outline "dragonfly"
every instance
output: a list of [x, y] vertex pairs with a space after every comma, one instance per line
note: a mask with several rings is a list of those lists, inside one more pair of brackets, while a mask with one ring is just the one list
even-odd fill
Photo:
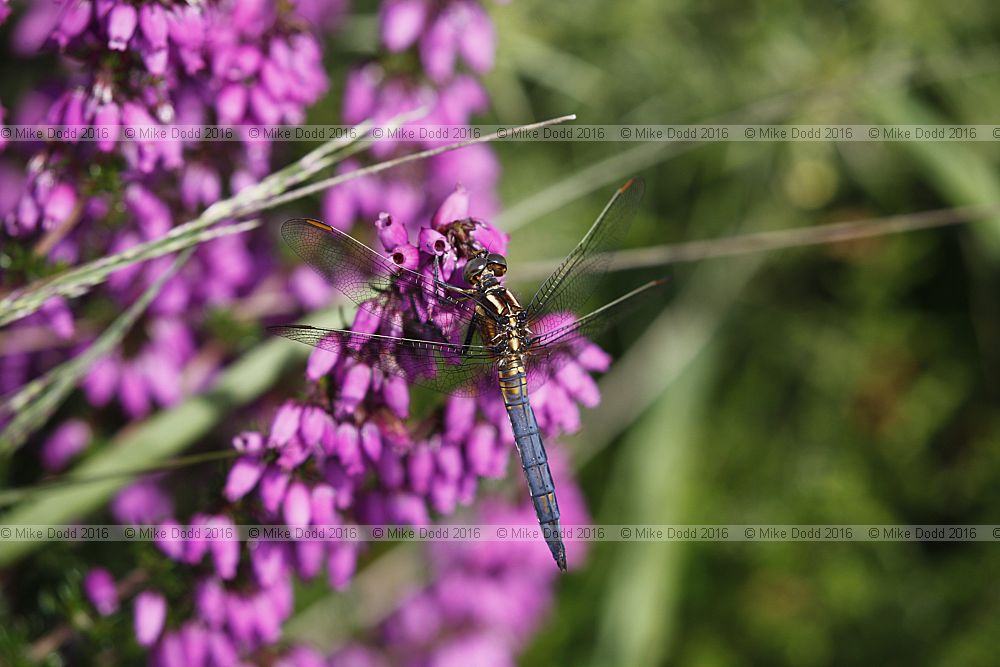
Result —
[[453, 221], [446, 231], [448, 241], [466, 261], [461, 273], [465, 286], [443, 280], [438, 258], [431, 271], [415, 271], [401, 265], [401, 258], [379, 253], [345, 233], [312, 218], [295, 218], [282, 223], [281, 236], [299, 257], [379, 323], [375, 331], [355, 331], [299, 325], [270, 326], [272, 333], [346, 356], [385, 374], [400, 375], [412, 383], [454, 395], [473, 396], [498, 389], [506, 409], [532, 503], [543, 536], [559, 569], [566, 570], [566, 549], [560, 528], [560, 513], [544, 443], [528, 396], [580, 353], [582, 346], [657, 292], [666, 280], [653, 280], [579, 318], [572, 314], [589, 299], [610, 264], [611, 251], [623, 241], [644, 193], [644, 182], [635, 177], [619, 187], [584, 237], [523, 306], [506, 286], [507, 258], [475, 241], [475, 220]]

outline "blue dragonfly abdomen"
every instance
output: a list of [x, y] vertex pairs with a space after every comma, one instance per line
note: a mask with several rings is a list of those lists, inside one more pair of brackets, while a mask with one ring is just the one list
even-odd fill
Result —
[[537, 421], [529, 401], [527, 389], [527, 376], [523, 365], [516, 362], [499, 373], [500, 388], [509, 418], [534, 509], [548, 547], [559, 568], [566, 571], [566, 553], [559, 529], [560, 514], [553, 480]]

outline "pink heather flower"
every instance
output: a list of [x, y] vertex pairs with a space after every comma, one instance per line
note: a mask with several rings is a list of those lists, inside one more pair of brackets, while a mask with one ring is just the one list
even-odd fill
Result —
[[436, 230], [454, 221], [464, 219], [469, 217], [469, 213], [470, 197], [468, 192], [460, 183], [437, 209], [434, 214], [431, 223], [432, 228]]
[[311, 381], [315, 382], [329, 373], [331, 369], [335, 366], [339, 358], [338, 352], [323, 348], [316, 348], [311, 351], [307, 365], [306, 377]]
[[207, 206], [218, 200], [222, 193], [222, 188], [219, 173], [202, 162], [192, 162], [185, 169], [181, 179], [181, 199], [188, 208], [195, 209], [203, 205]]
[[[190, 564], [199, 564], [210, 547], [209, 540], [203, 537], [206, 533], [203, 531], [194, 531], [201, 537], [196, 537], [185, 541], [184, 557], [184, 561]], [[210, 524], [212, 517], [206, 515], [201, 513], [198, 513], [192, 516], [190, 523], [190, 528], [204, 528]]]
[[472, 472], [481, 476], [489, 476], [493, 469], [494, 455], [496, 444], [496, 436], [494, 426], [487, 424], [479, 424], [473, 430], [466, 445], [466, 456]]
[[407, 418], [409, 413], [409, 396], [408, 385], [406, 381], [403, 377], [396, 375], [391, 375], [384, 378], [382, 389], [383, 396], [390, 409], [401, 419]]
[[224, 581], [235, 577], [240, 557], [240, 543], [231, 520], [225, 516], [214, 516], [206, 524], [217, 530], [220, 537], [209, 540], [209, 546], [216, 572]]
[[408, 244], [408, 235], [405, 226], [395, 223], [390, 213], [381, 212], [378, 217], [375, 224], [379, 238], [385, 250], [389, 251], [401, 245]]
[[456, 396], [448, 399], [444, 413], [444, 438], [446, 442], [459, 443], [465, 439], [475, 423], [476, 403], [474, 399], [466, 397]]
[[269, 444], [272, 446], [282, 446], [291, 440], [295, 435], [299, 427], [299, 422], [302, 410], [300, 406], [290, 402], [282, 405], [276, 414], [271, 426]]
[[54, 33], [55, 38], [60, 48], [64, 49], [73, 38], [79, 35], [87, 28], [91, 18], [92, 6], [90, 0], [78, 0], [69, 4], [62, 13], [62, 17]]
[[43, 445], [41, 456], [42, 464], [48, 472], [55, 472], [64, 468], [68, 462], [87, 446], [91, 439], [91, 432], [89, 426], [80, 419], [72, 419], [62, 423]]
[[83, 583], [84, 591], [90, 601], [101, 616], [107, 616], [116, 612], [119, 607], [119, 600], [116, 585], [111, 575], [106, 569], [98, 567], [90, 570], [86, 576]]
[[458, 28], [459, 45], [463, 58], [474, 71], [481, 72], [492, 70], [496, 48], [496, 36], [493, 25], [488, 16], [481, 6], [476, 3], [466, 2], [460, 5], [463, 16], [459, 20], [464, 23], [464, 28]]
[[172, 519], [169, 519], [160, 523], [161, 536], [158, 536], [155, 543], [160, 550], [171, 559], [177, 561], [185, 561], [186, 542], [182, 539], [175, 537], [175, 529], [181, 529], [181, 525]]
[[135, 31], [138, 20], [137, 12], [133, 6], [128, 4], [118, 4], [109, 12], [107, 25], [108, 37], [108, 45], [111, 50], [125, 51], [129, 42]]
[[142, 5], [139, 17], [139, 22], [142, 33], [151, 48], [155, 50], [166, 49], [168, 44], [168, 25], [165, 11], [161, 5], [151, 3]]
[[370, 421], [366, 421], [360, 429], [361, 447], [368, 459], [373, 462], [378, 462], [382, 456], [382, 443], [381, 434], [377, 426]]
[[376, 106], [378, 95], [378, 87], [383, 77], [383, 72], [381, 67], [373, 62], [360, 68], [354, 69], [348, 73], [345, 83], [342, 116], [345, 123], [356, 124], [369, 117], [372, 113]]
[[457, 480], [462, 476], [462, 457], [459, 449], [455, 446], [446, 444], [439, 447], [436, 452], [436, 461], [438, 470], [444, 478], [452, 481]]
[[218, 93], [215, 103], [220, 123], [227, 124], [239, 123], [243, 118], [245, 113], [247, 101], [247, 89], [243, 86], [239, 84], [230, 84], [224, 88]]
[[112, 102], [108, 102], [98, 107], [94, 119], [94, 127], [103, 129], [107, 131], [107, 137], [102, 136], [96, 142], [99, 150], [106, 153], [113, 151], [117, 143], [119, 128], [117, 127], [121, 121], [121, 111], [119, 106]]
[[589, 371], [604, 372], [610, 367], [611, 357], [599, 347], [593, 344], [587, 344], [579, 354], [577, 359], [581, 366]]
[[336, 525], [340, 523], [334, 509], [336, 491], [329, 484], [323, 483], [315, 485], [312, 489], [310, 499], [310, 513], [312, 520], [315, 525]]
[[308, 446], [314, 446], [319, 444], [323, 434], [327, 422], [330, 418], [326, 412], [317, 406], [306, 406], [303, 410], [300, 422], [299, 434], [304, 444]]
[[310, 519], [310, 506], [311, 500], [308, 488], [301, 481], [294, 481], [289, 487], [284, 500], [284, 519], [286, 524], [295, 527], [303, 527], [309, 525]]
[[212, 628], [220, 628], [225, 620], [225, 605], [226, 593], [220, 581], [214, 578], [208, 578], [198, 583], [195, 590], [195, 605], [198, 615]]
[[331, 543], [327, 562], [328, 574], [329, 585], [336, 590], [341, 591], [346, 589], [355, 571], [357, 562], [357, 545], [349, 542]]
[[66, 183], [60, 183], [51, 191], [45, 204], [42, 224], [44, 229], [51, 229], [68, 220], [77, 205], [77, 196], [73, 187]]
[[421, 228], [418, 237], [418, 246], [424, 253], [432, 255], [443, 256], [451, 250], [450, 245], [445, 237], [441, 233], [429, 228]]
[[73, 337], [75, 329], [73, 317], [64, 298], [60, 297], [50, 297], [42, 306], [39, 312], [47, 325], [61, 338], [65, 340]]
[[233, 442], [234, 448], [241, 452], [248, 454], [257, 454], [263, 451], [264, 447], [264, 437], [258, 432], [251, 431], [242, 433], [234, 438]]
[[134, 629], [137, 642], [143, 646], [151, 646], [159, 637], [162, 631], [166, 617], [166, 600], [162, 595], [149, 591], [143, 591], [136, 597], [134, 605]]
[[251, 551], [251, 562], [256, 579], [261, 586], [271, 586], [284, 576], [287, 570], [286, 555], [287, 545], [282, 543], [267, 541], [257, 543]]
[[599, 390], [596, 383], [590, 375], [584, 370], [582, 366], [574, 362], [568, 362], [559, 369], [556, 374], [559, 383], [564, 386], [573, 398], [588, 408], [593, 408], [597, 406], [600, 400]]
[[354, 365], [348, 370], [341, 389], [340, 399], [340, 403], [343, 408], [348, 411], [352, 411], [365, 397], [368, 391], [370, 384], [372, 375], [371, 368], [365, 364], [359, 363]]
[[404, 50], [412, 45], [423, 30], [428, 14], [429, 8], [426, 0], [389, 0], [383, 3], [380, 14], [381, 24], [381, 40], [390, 51], [397, 52]]
[[355, 426], [349, 423], [342, 423], [337, 428], [335, 438], [337, 455], [347, 472], [351, 474], [362, 472], [363, 468], [361, 453], [359, 432]]
[[416, 270], [419, 265], [419, 250], [415, 247], [409, 244], [405, 244], [395, 247], [391, 252], [390, 257], [394, 263], [402, 267], [412, 270]]
[[412, 490], [419, 494], [425, 494], [429, 491], [430, 485], [430, 481], [434, 468], [434, 463], [433, 456], [430, 449], [425, 446], [420, 446], [412, 451], [408, 459], [408, 472], [410, 480], [410, 486]]
[[436, 83], [440, 84], [445, 82], [454, 72], [456, 57], [456, 34], [455, 25], [445, 16], [439, 16], [431, 25], [420, 41], [420, 55], [423, 66], [428, 76]]
[[129, 524], [152, 524], [157, 522], [173, 513], [173, 500], [152, 477], [145, 477], [137, 480], [120, 491], [111, 503], [111, 512], [119, 522]]
[[284, 499], [285, 495], [290, 479], [288, 473], [277, 467], [269, 467], [264, 473], [260, 482], [260, 494], [261, 500], [266, 510], [271, 514], [275, 514]]
[[326, 548], [325, 543], [319, 540], [307, 539], [298, 541], [295, 544], [297, 571], [302, 578], [309, 579], [314, 578], [322, 568], [326, 555]]

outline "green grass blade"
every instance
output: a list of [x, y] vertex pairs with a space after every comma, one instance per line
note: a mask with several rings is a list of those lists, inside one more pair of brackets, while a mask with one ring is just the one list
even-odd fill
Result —
[[42, 426], [77, 385], [89, 368], [119, 344], [125, 335], [157, 295], [165, 283], [180, 269], [193, 253], [194, 249], [189, 248], [176, 258], [171, 264], [145, 291], [138, 299], [107, 328], [87, 350], [25, 386], [0, 408], [0, 416], [13, 415], [12, 419], [0, 435], [0, 455], [9, 456], [26, 441], [28, 435]]

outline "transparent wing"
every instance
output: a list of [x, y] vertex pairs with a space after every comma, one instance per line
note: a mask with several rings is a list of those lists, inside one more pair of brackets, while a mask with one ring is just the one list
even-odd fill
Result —
[[281, 227], [281, 236], [298, 256], [326, 279], [333, 286], [361, 307], [381, 317], [381, 312], [378, 306], [385, 294], [395, 290], [413, 297], [417, 295], [433, 310], [435, 306], [452, 313], [463, 321], [456, 326], [462, 326], [470, 323], [475, 311], [476, 298], [456, 294], [452, 288], [444, 283], [401, 266], [348, 235], [317, 220], [300, 218], [287, 220]]
[[565, 311], [576, 311], [592, 293], [596, 284], [607, 270], [610, 259], [606, 253], [619, 245], [624, 238], [644, 193], [644, 184], [642, 180], [633, 178], [622, 186], [611, 199], [586, 235], [562, 263], [546, 280], [535, 294], [526, 309], [528, 322], [534, 322], [547, 314]]
[[621, 321], [637, 308], [663, 296], [662, 287], [668, 282], [665, 278], [649, 282], [639, 287], [583, 317], [573, 320], [568, 316], [551, 315], [546, 318], [549, 322], [542, 321], [543, 333], [535, 334], [529, 341], [527, 347], [527, 359], [529, 391], [536, 389], [557, 373], [561, 367], [578, 356], [583, 346], [617, 322]]
[[269, 327], [269, 332], [352, 358], [388, 374], [398, 375], [415, 384], [453, 395], [472, 396], [497, 388], [496, 355], [493, 349], [482, 345], [466, 345], [409, 338], [405, 338], [307, 326], [289, 325]]

